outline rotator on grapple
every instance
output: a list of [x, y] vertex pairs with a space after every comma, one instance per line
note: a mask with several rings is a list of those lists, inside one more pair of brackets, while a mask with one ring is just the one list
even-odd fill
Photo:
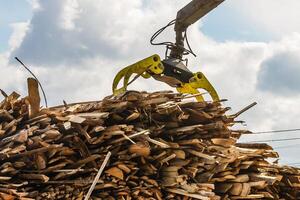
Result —
[[[200, 93], [199, 89], [203, 89], [209, 93], [213, 101], [218, 101], [219, 99], [217, 92], [202, 72], [192, 73], [184, 63], [183, 56], [190, 53], [194, 55], [193, 51], [191, 49], [187, 39], [186, 31], [189, 26], [197, 21], [224, 1], [225, 0], [193, 0], [178, 12], [176, 19], [172, 21], [164, 27], [157, 31], [151, 38], [150, 42], [154, 45], [166, 45], [166, 52], [165, 59], [161, 60], [160, 56], [156, 54], [128, 66], [118, 72], [113, 82], [113, 92], [115, 96], [126, 91], [129, 84], [141, 76], [146, 79], [152, 77], [157, 80], [166, 83], [172, 87], [176, 88], [178, 92], [182, 93], [195, 94], [198, 101], [204, 101], [203, 97]], [[175, 24], [176, 39], [175, 43], [168, 42], [158, 43], [154, 43], [155, 38], [168, 27]], [[117, 88], [122, 78], [123, 80], [123, 85], [121, 88]], [[187, 50], [184, 46], [185, 40], [187, 44], [188, 48]], [[135, 76], [131, 81], [130, 79], [133, 74], [137, 74]]]

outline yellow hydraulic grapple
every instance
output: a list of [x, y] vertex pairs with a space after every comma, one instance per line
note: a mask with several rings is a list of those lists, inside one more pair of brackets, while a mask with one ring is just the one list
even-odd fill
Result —
[[[179, 93], [195, 94], [197, 101], [204, 101], [203, 97], [200, 93], [199, 89], [203, 89], [209, 93], [213, 101], [219, 101], [219, 97], [216, 91], [202, 72], [194, 73], [188, 70], [188, 69], [184, 63], [183, 56], [190, 53], [194, 54], [188, 42], [186, 32], [187, 28], [220, 4], [225, 0], [193, 0], [178, 12], [176, 19], [172, 21], [166, 26], [157, 31], [152, 37], [150, 41], [152, 45], [166, 45], [167, 48], [166, 53], [166, 59], [161, 60], [160, 56], [156, 54], [128, 66], [118, 72], [113, 82], [113, 93], [116, 95], [123, 93], [127, 90], [128, 85], [139, 77], [142, 77], [146, 79], [152, 77], [157, 80], [164, 82], [171, 86], [176, 88]], [[168, 27], [175, 24], [176, 39], [175, 43], [168, 42], [160, 43], [155, 43], [153, 42], [156, 37]], [[123, 83], [122, 87], [118, 88], [119, 83], [123, 78]], [[185, 39], [189, 49], [184, 48]], [[132, 75], [136, 75], [131, 80]], [[170, 49], [170, 55], [168, 53]]]

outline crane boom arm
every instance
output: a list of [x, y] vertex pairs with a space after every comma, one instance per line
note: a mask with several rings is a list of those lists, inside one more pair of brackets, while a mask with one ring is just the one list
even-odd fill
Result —
[[180, 31], [184, 30], [189, 26], [197, 21], [204, 16], [223, 2], [225, 0], [193, 0], [188, 4], [180, 10], [177, 13], [175, 28], [175, 31]]
[[189, 26], [197, 21], [204, 16], [223, 2], [226, 0], [193, 0], [188, 4], [180, 10], [177, 13], [176, 21], [175, 25], [176, 39], [176, 44], [172, 50], [170, 56], [170, 57], [175, 58], [181, 59], [182, 57], [184, 45], [184, 33], [188, 27]]

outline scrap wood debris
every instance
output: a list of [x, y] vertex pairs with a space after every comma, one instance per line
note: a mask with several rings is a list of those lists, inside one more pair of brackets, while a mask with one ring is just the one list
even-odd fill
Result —
[[[180, 199], [184, 200], [199, 199], [205, 200], [230, 199], [299, 199], [300, 185], [300, 170], [293, 167], [279, 165], [270, 161], [270, 158], [278, 159], [278, 154], [268, 144], [259, 144], [237, 143], [238, 140], [245, 131], [232, 130], [232, 126], [236, 123], [235, 115], [227, 115], [228, 108], [222, 106], [221, 102], [197, 102], [187, 101], [184, 95], [166, 91], [151, 93], [132, 91], [117, 97], [106, 97], [102, 101], [71, 104], [44, 109], [39, 109], [39, 102], [38, 91], [30, 87], [37, 87], [30, 80], [28, 97], [22, 98], [15, 92], [5, 96], [0, 106], [0, 198], [5, 200], [20, 199], [24, 200], [37, 199], [70, 199], [83, 200], [90, 189], [90, 199], [151, 200], [163, 200]], [[105, 167], [103, 173], [96, 178], [101, 166]], [[103, 164], [106, 156], [110, 151], [112, 156]]]

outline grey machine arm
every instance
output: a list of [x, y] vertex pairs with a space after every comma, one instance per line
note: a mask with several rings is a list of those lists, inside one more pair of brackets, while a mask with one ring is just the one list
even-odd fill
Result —
[[173, 58], [180, 59], [181, 61], [184, 51], [184, 34], [186, 30], [189, 26], [197, 21], [208, 13], [219, 5], [226, 0], [193, 0], [188, 4], [180, 10], [177, 12], [176, 23], [175, 22], [176, 41], [175, 45], [171, 50], [170, 57]]

